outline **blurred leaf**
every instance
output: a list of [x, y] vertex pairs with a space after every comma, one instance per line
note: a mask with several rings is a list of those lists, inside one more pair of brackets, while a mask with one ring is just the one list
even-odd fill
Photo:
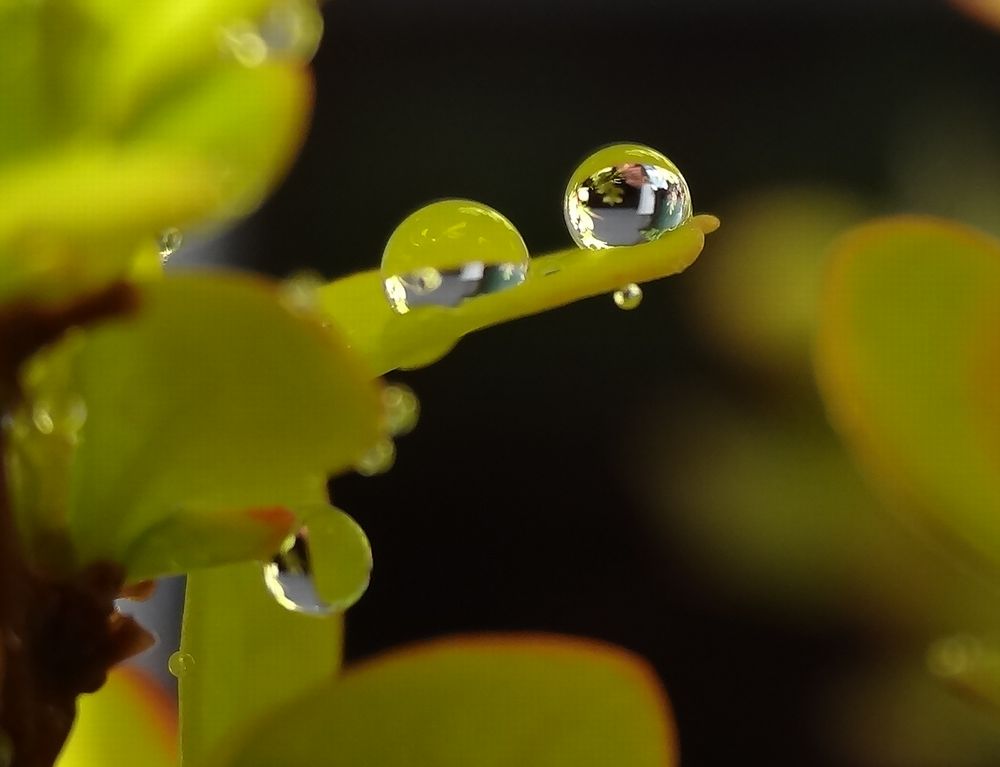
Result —
[[[125, 563], [131, 576], [150, 577], [235, 558], [238, 539], [248, 545], [242, 556], [261, 556], [260, 544], [281, 532], [273, 516], [240, 515], [243, 510], [325, 503], [327, 475], [352, 465], [377, 440], [381, 409], [376, 385], [368, 371], [344, 348], [335, 331], [282, 305], [277, 291], [261, 280], [234, 276], [182, 276], [138, 286], [140, 307], [136, 316], [108, 322], [70, 340], [36, 362], [25, 377], [30, 397], [16, 421], [12, 452], [26, 441], [39, 443], [13, 478], [19, 500], [34, 497], [23, 487], [31, 477], [43, 482], [57, 509], [30, 509], [21, 522], [44, 523], [53, 534], [68, 525], [78, 565], [103, 558]], [[229, 528], [243, 528], [242, 538], [195, 535]], [[183, 520], [191, 522], [189, 539], [184, 541]], [[74, 447], [65, 470], [66, 444]], [[240, 520], [262, 524], [257, 532]], [[72, 413], [73, 429], [62, 428]], [[157, 533], [171, 545], [158, 545]]]
[[219, 178], [210, 165], [155, 151], [120, 151], [109, 146], [95, 145], [50, 154], [43, 160], [0, 168], [0, 255], [0, 302], [26, 292], [37, 298], [52, 299], [98, 287], [102, 283], [124, 273], [140, 242], [153, 240], [158, 232], [170, 224], [186, 224], [216, 208], [220, 200]]
[[1000, 388], [1000, 244], [982, 233], [940, 219], [901, 217], [876, 221], [849, 232], [836, 245], [825, 287], [817, 354], [817, 374], [832, 421], [878, 483], [897, 505], [918, 515], [933, 534], [961, 544], [965, 551], [996, 565], [1000, 562], [1000, 516], [996, 513], [1000, 487], [1000, 425], [996, 395]]
[[985, 24], [997, 27], [1000, 27], [1000, 0], [951, 0], [952, 5], [968, 15]]
[[257, 727], [225, 764], [241, 767], [320, 763], [335, 757], [341, 767], [497, 767], [516, 764], [522, 767], [666, 767], [677, 763], [676, 743], [666, 699], [652, 671], [640, 660], [620, 650], [594, 643], [553, 636], [511, 636], [453, 638], [395, 652], [348, 670], [334, 685], [299, 699]]
[[[257, 728], [258, 720], [333, 678], [341, 662], [342, 615], [316, 616], [293, 612], [279, 605], [265, 587], [260, 563], [243, 563], [193, 573], [188, 576], [181, 650], [189, 659], [189, 671], [179, 679], [183, 764], [200, 765], [227, 742]], [[330, 758], [333, 748], [324, 749], [320, 763]], [[281, 759], [276, 764], [292, 763]]]
[[631, 282], [645, 282], [678, 273], [690, 266], [702, 251], [705, 235], [718, 229], [719, 223], [713, 216], [701, 215], [694, 218], [679, 228], [648, 244], [595, 251], [572, 248], [533, 258], [525, 281], [514, 289], [479, 296], [454, 308], [427, 306], [400, 316], [391, 309], [383, 288], [383, 278], [378, 270], [363, 272], [332, 282], [320, 290], [323, 311], [341, 327], [351, 348], [364, 357], [379, 375], [395, 368], [416, 368], [431, 364], [448, 352], [464, 335], [479, 329], [568, 304], [586, 297], [610, 293]]
[[651, 504], [668, 540], [690, 554], [687, 560], [711, 577], [721, 578], [742, 604], [749, 597], [812, 624], [860, 618], [884, 631], [940, 632], [999, 624], [991, 592], [985, 591], [983, 582], [930, 551], [881, 508], [819, 413], [792, 414], [786, 401], [777, 409], [736, 407], [722, 399], [674, 394], [659, 413], [643, 418], [634, 463], [636, 485], [652, 490]]
[[124, 666], [111, 671], [105, 686], [95, 694], [81, 696], [79, 703], [79, 712], [69, 740], [57, 762], [57, 767], [95, 767], [99, 765], [141, 765], [145, 767], [177, 767], [177, 730], [176, 705], [154, 680], [135, 668]]
[[726, 225], [713, 242], [712, 257], [699, 264], [689, 277], [688, 289], [700, 330], [718, 352], [747, 369], [773, 377], [792, 378], [811, 385], [811, 348], [816, 326], [821, 280], [828, 248], [838, 233], [862, 218], [862, 202], [845, 192], [817, 187], [759, 189], [723, 209]]
[[312, 103], [312, 81], [307, 69], [293, 64], [275, 63], [254, 68], [226, 66], [200, 73], [148, 107], [121, 138], [128, 146], [153, 152], [172, 151], [179, 157], [211, 162], [214, 180], [222, 191], [224, 206], [216, 213], [226, 217], [246, 214], [256, 207], [274, 184], [284, 175], [297, 153], [304, 138]]

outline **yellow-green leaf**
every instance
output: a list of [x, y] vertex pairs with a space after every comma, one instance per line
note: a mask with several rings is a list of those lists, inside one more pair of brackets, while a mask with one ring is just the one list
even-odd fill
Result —
[[258, 726], [224, 763], [233, 767], [271, 767], [275, 765], [333, 763], [341, 767], [574, 767], [666, 767], [677, 764], [677, 748], [667, 700], [652, 671], [643, 661], [621, 650], [593, 642], [550, 636], [499, 635], [448, 639], [393, 652], [348, 670], [336, 683], [294, 702]]
[[835, 247], [824, 290], [817, 358], [818, 377], [832, 420], [874, 478], [897, 505], [919, 516], [933, 533], [960, 544], [964, 550], [995, 565], [1000, 564], [1000, 450], [997, 394], [1000, 390], [1000, 244], [987, 235], [952, 222], [930, 218], [902, 217], [874, 221], [845, 235]]
[[[32, 364], [25, 376], [27, 399], [11, 428], [12, 482], [19, 505], [21, 526], [44, 525], [47, 535], [28, 535], [28, 541], [68, 533], [79, 565], [102, 558], [127, 564], [132, 576], [148, 577], [243, 557], [262, 556], [261, 546], [287, 533], [287, 524], [273, 525], [274, 516], [246, 515], [247, 510], [276, 507], [291, 508], [326, 502], [326, 477], [354, 464], [378, 438], [381, 409], [378, 388], [367, 369], [345, 347], [335, 330], [283, 305], [280, 291], [265, 281], [249, 277], [187, 275], [136, 286], [138, 306], [136, 315], [109, 321], [70, 338]], [[206, 535], [206, 530], [230, 530], [228, 535]], [[32, 482], [44, 484], [43, 493], [32, 490]]]
[[[595, 251], [571, 248], [533, 258], [525, 281], [515, 288], [474, 298], [456, 307], [427, 306], [401, 315], [392, 310], [386, 297], [381, 272], [375, 269], [332, 282], [320, 290], [323, 310], [343, 329], [348, 343], [380, 374], [396, 368], [418, 368], [433, 363], [449, 351], [465, 334], [502, 322], [556, 308], [593, 295], [609, 294], [625, 285], [653, 280], [683, 271], [700, 255], [705, 237], [720, 225], [716, 218], [701, 214], [655, 241], [646, 244]], [[477, 258], [486, 259], [488, 254], [480, 252]]]
[[[343, 623], [341, 614], [317, 616], [293, 612], [281, 606], [266, 589], [259, 563], [242, 563], [193, 573], [188, 576], [181, 652], [185, 654], [185, 671], [179, 679], [183, 765], [201, 765], [228, 741], [246, 734], [247, 728], [255, 729], [260, 719], [333, 678], [340, 665]], [[328, 759], [334, 751], [332, 747], [324, 752], [323, 759]]]
[[154, 680], [139, 670], [129, 667], [120, 667], [110, 673], [107, 683], [98, 692], [80, 697], [78, 715], [69, 739], [57, 762], [57, 767], [95, 767], [99, 765], [141, 765], [145, 767], [177, 767], [177, 716], [175, 703]]

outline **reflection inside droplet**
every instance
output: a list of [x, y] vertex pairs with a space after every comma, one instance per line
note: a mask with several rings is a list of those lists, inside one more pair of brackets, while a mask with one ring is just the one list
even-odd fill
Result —
[[395, 229], [386, 246], [381, 265], [385, 293], [392, 309], [401, 315], [424, 306], [455, 307], [470, 299], [516, 287], [526, 279], [530, 261], [527, 249], [515, 227], [502, 214], [482, 204], [466, 200], [444, 200], [425, 206], [408, 217]]
[[614, 292], [613, 299], [617, 307], [623, 310], [631, 310], [636, 308], [640, 305], [643, 298], [643, 293], [641, 287], [633, 282]]
[[172, 654], [168, 660], [168, 669], [172, 675], [179, 679], [183, 678], [189, 674], [194, 669], [195, 663], [193, 656], [188, 653], [177, 651]]
[[157, 243], [159, 254], [165, 264], [169, 258], [181, 245], [183, 241], [183, 235], [181, 231], [174, 227], [170, 227], [161, 232], [158, 238]]
[[50, 412], [46, 407], [36, 404], [32, 410], [32, 421], [36, 429], [41, 433], [45, 435], [51, 435], [55, 428], [55, 422]]
[[591, 249], [633, 245], [654, 240], [683, 224], [691, 217], [691, 199], [687, 184], [675, 165], [662, 154], [650, 148], [632, 144], [619, 144], [598, 151], [585, 160], [572, 175], [564, 202], [564, 215], [570, 234], [579, 246]]
[[319, 596], [314, 578], [308, 541], [308, 530], [304, 526], [273, 560], [262, 567], [265, 584], [272, 595], [279, 604], [289, 610], [314, 615], [326, 615], [336, 612], [334, 608]]

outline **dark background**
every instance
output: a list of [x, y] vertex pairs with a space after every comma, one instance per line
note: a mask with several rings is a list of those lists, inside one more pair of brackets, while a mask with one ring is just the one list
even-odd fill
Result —
[[[374, 267], [395, 224], [419, 205], [441, 197], [472, 197], [497, 208], [516, 223], [533, 253], [569, 245], [561, 214], [561, 197], [568, 174], [590, 150], [621, 139], [646, 143], [668, 154], [687, 176], [697, 211], [715, 211], [728, 198], [769, 184], [816, 180], [846, 186], [891, 207], [893, 143], [914, 109], [958, 92], [970, 103], [992, 104], [1000, 72], [1000, 38], [938, 2], [619, 1], [423, 2], [339, 0], [327, 6], [325, 39], [316, 61], [317, 105], [312, 132], [291, 178], [234, 239], [242, 263], [280, 275], [310, 267], [329, 277]], [[639, 311], [619, 313], [609, 299], [596, 299], [476, 334], [432, 368], [389, 377], [409, 384], [420, 396], [424, 415], [416, 432], [400, 441], [397, 465], [387, 476], [337, 480], [334, 500], [358, 519], [370, 536], [377, 562], [370, 591], [348, 616], [348, 654], [351, 660], [413, 640], [459, 631], [544, 630], [598, 637], [633, 649], [653, 662], [673, 700], [686, 767], [727, 764], [814, 765], [845, 763], [829, 751], [811, 705], [814, 690], [871, 651], [850, 625], [783, 623], [753, 606], [720, 598], [691, 565], [692, 553], [656, 534], [629, 473], [642, 430], [670, 426], [643, 422], [647, 404], [661, 400], [679, 382], [739, 388], [700, 348], [684, 310], [685, 276], [648, 286]]]

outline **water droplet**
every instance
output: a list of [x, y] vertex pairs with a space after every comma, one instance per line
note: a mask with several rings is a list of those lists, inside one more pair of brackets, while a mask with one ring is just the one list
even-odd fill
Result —
[[161, 232], [158, 238], [158, 249], [162, 262], [166, 263], [171, 255], [180, 247], [183, 241], [183, 235], [181, 231], [174, 227], [170, 227]]
[[689, 188], [676, 166], [662, 154], [648, 147], [634, 144], [617, 144], [597, 151], [585, 160], [572, 175], [566, 193], [564, 204], [565, 219], [571, 235], [579, 246], [590, 249], [633, 245], [654, 240], [683, 224], [690, 218], [692, 209]]
[[417, 397], [410, 388], [400, 384], [394, 384], [385, 386], [382, 392], [382, 400], [384, 408], [386, 428], [388, 432], [394, 436], [405, 435], [414, 429], [419, 418], [420, 405]]
[[521, 236], [511, 222], [500, 213], [482, 204], [466, 200], [444, 200], [423, 207], [406, 218], [391, 235], [384, 252], [381, 267], [385, 291], [391, 307], [400, 315], [422, 306], [454, 307], [471, 298], [516, 287], [525, 280], [530, 262], [529, 254]]
[[314, 0], [280, 0], [272, 5], [264, 15], [260, 23], [259, 33], [271, 55], [307, 62], [313, 58], [319, 46], [323, 32], [323, 17]]
[[283, 305], [293, 312], [300, 314], [316, 314], [320, 309], [319, 290], [324, 283], [320, 276], [311, 272], [303, 272], [294, 275], [283, 281], [280, 287], [280, 299]]
[[[371, 549], [366, 536], [354, 520], [338, 509], [325, 507], [308, 516], [309, 524], [287, 541], [281, 552], [263, 568], [264, 581], [269, 591], [281, 606], [293, 611], [322, 616], [345, 610], [357, 601], [368, 587], [372, 565]], [[319, 562], [313, 561], [312, 550], [321, 552], [324, 558]]]
[[168, 668], [171, 674], [177, 678], [182, 679], [191, 673], [195, 666], [195, 661], [192, 655], [188, 653], [177, 651], [170, 656], [168, 662]]
[[382, 439], [374, 446], [360, 459], [355, 467], [356, 472], [367, 477], [385, 473], [393, 466], [396, 456], [396, 450], [395, 445], [391, 439]]
[[634, 283], [630, 283], [613, 293], [613, 299], [617, 307], [623, 310], [632, 310], [636, 308], [640, 305], [643, 298], [643, 293], [641, 287]]
[[32, 421], [39, 432], [45, 435], [51, 435], [55, 429], [55, 422], [49, 410], [42, 405], [36, 404], [32, 410]]
[[239, 63], [248, 68], [253, 68], [261, 65], [267, 60], [269, 51], [267, 43], [261, 35], [257, 26], [247, 21], [239, 21], [221, 29], [219, 38], [222, 51], [231, 56]]

